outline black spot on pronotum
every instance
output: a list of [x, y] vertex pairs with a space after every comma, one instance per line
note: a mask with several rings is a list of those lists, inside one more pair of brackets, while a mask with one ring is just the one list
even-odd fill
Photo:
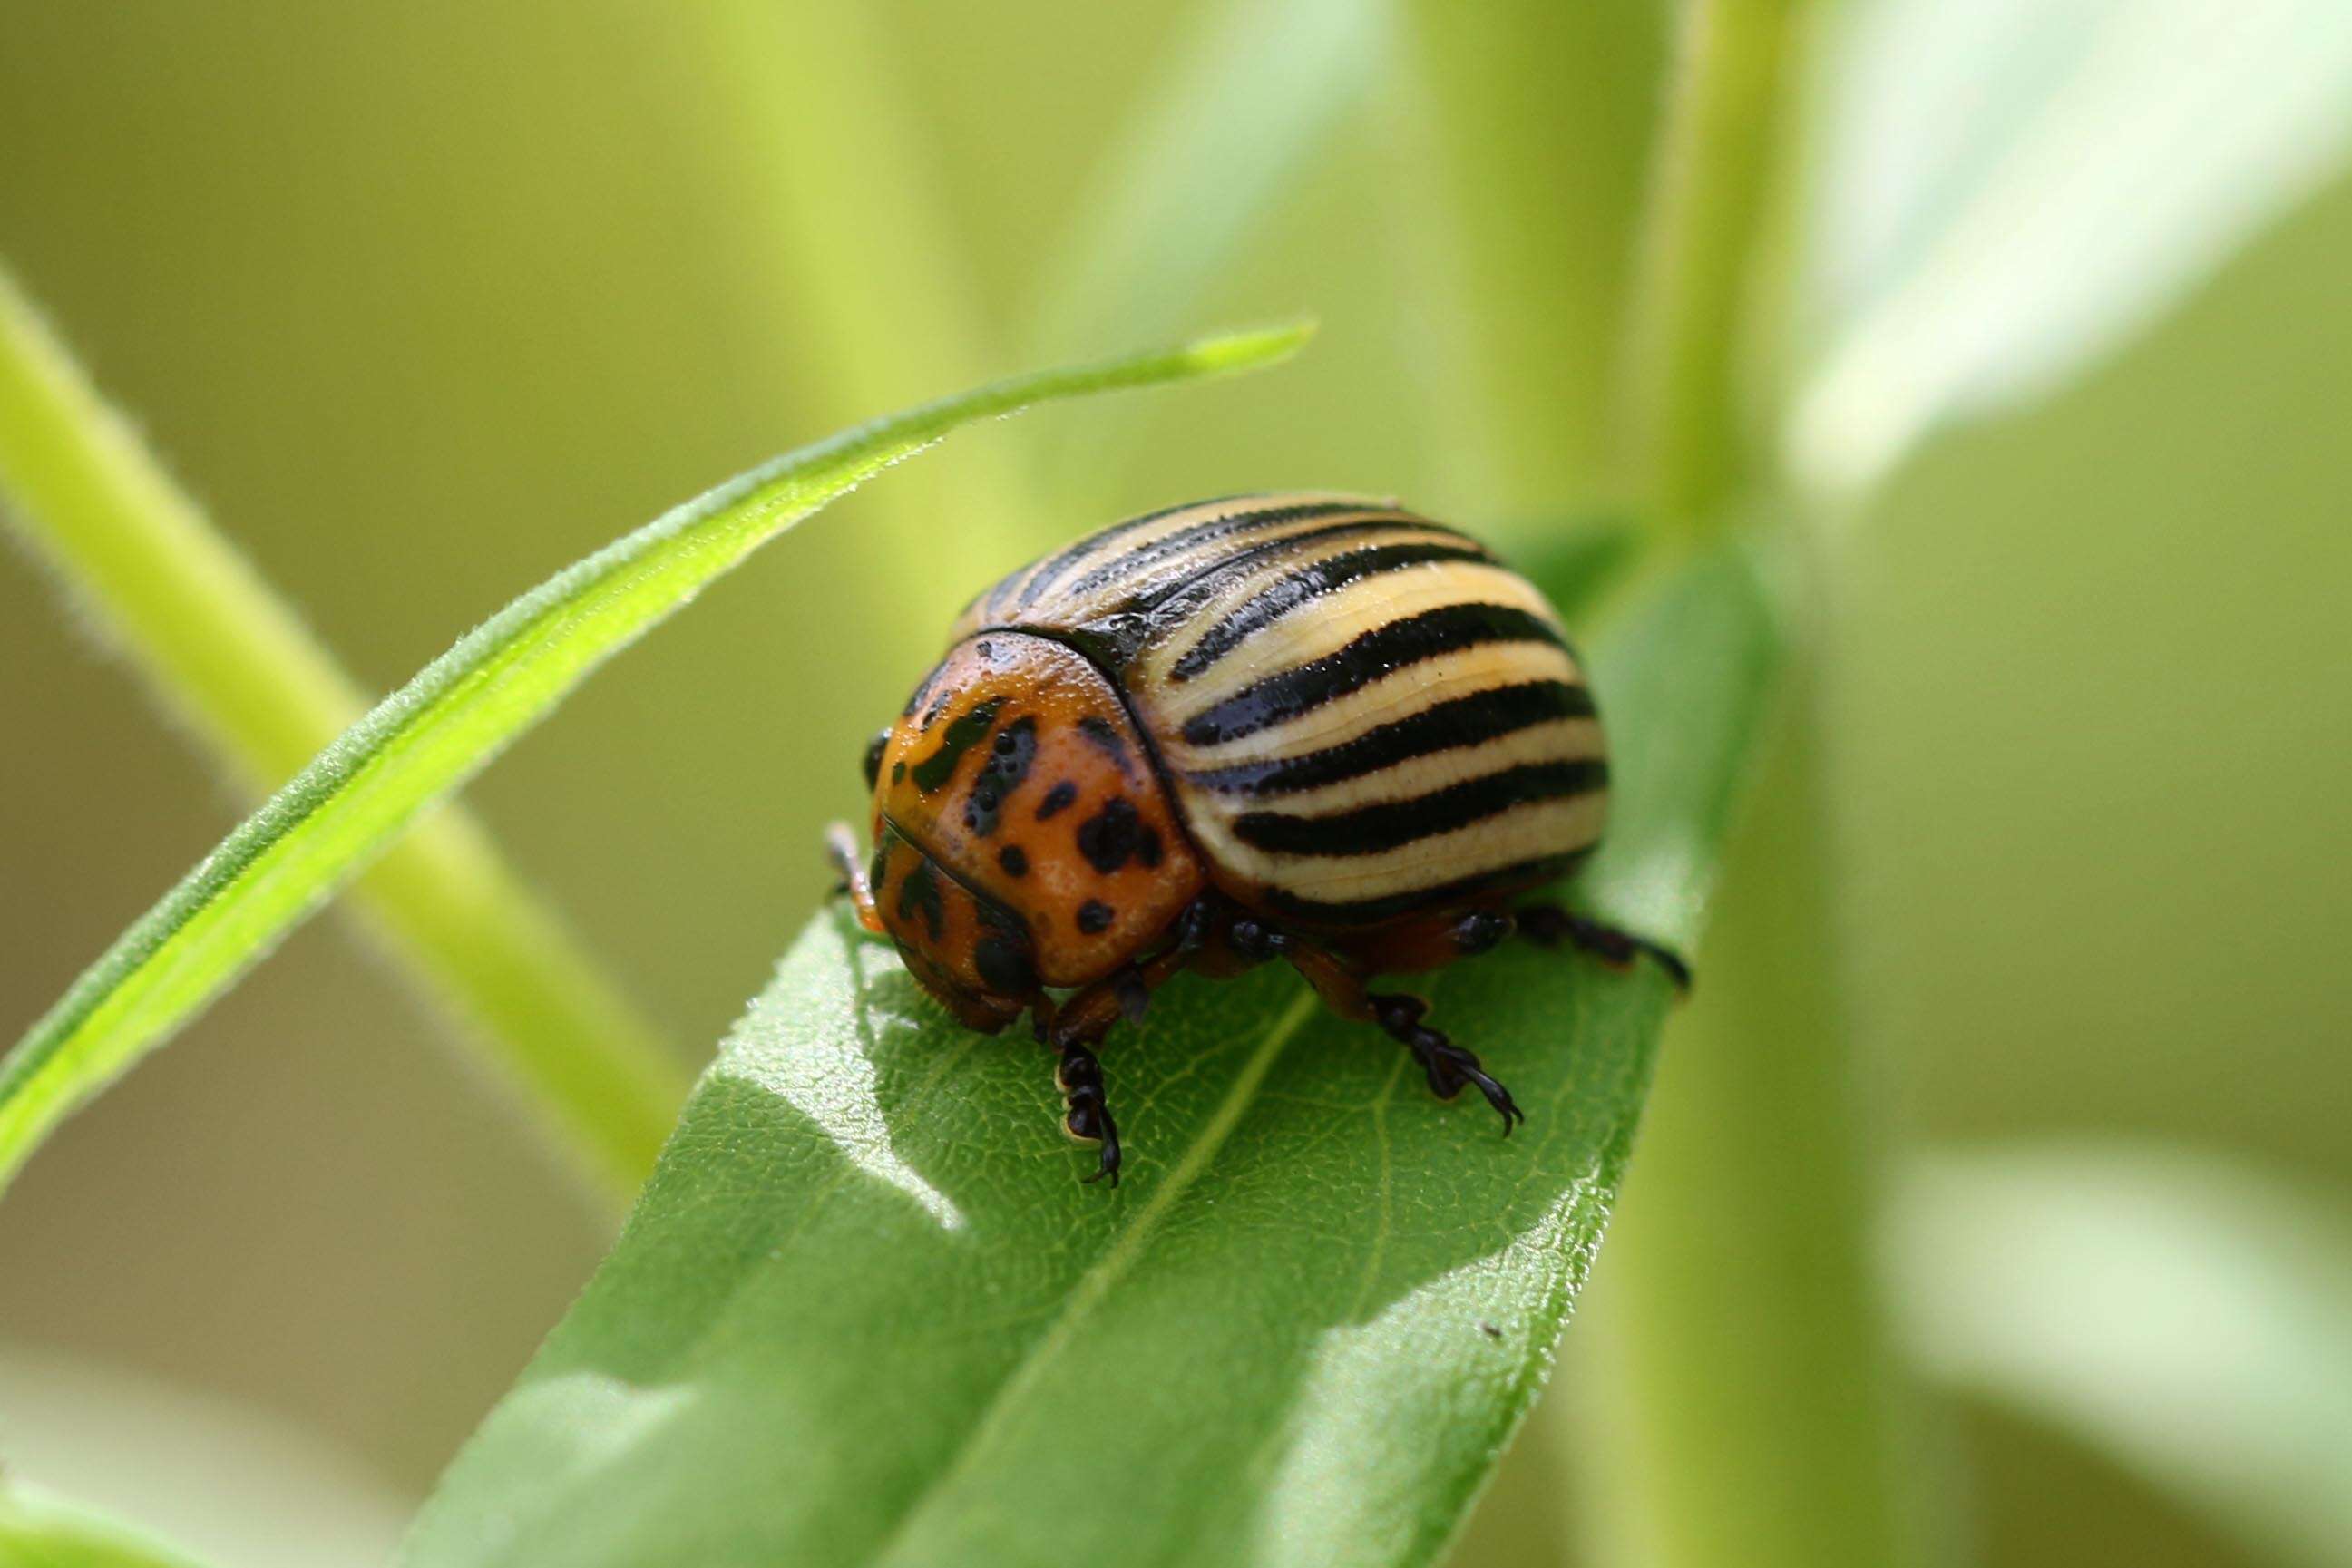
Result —
[[1083, 737], [1106, 753], [1124, 775], [1131, 775], [1132, 768], [1125, 739], [1117, 727], [1099, 716], [1088, 715], [1078, 719], [1076, 727]]
[[1036, 749], [1035, 719], [1024, 716], [996, 732], [991, 754], [966, 803], [963, 819], [966, 828], [977, 836], [985, 837], [995, 831], [1003, 801], [1023, 782], [1034, 760]]
[[1017, 878], [1025, 876], [1029, 868], [1026, 854], [1019, 845], [1008, 844], [1001, 849], [998, 856], [999, 863], [1006, 874]]
[[1035, 813], [1036, 820], [1040, 821], [1047, 821], [1076, 801], [1079, 790], [1074, 782], [1064, 780], [1054, 785], [1041, 802]]
[[941, 940], [944, 930], [944, 909], [936, 868], [929, 859], [921, 859], [903, 879], [898, 894], [897, 913], [902, 922], [913, 915], [919, 915], [932, 941]]
[[1003, 699], [992, 697], [979, 704], [950, 722], [935, 752], [916, 764], [910, 776], [919, 789], [927, 794], [937, 791], [951, 776], [964, 753], [988, 736]]
[[1139, 830], [1136, 859], [1148, 869], [1156, 869], [1161, 862], [1164, 851], [1160, 835], [1155, 828], [1146, 825]]
[[1097, 871], [1107, 875], [1123, 868], [1140, 850], [1144, 827], [1134, 806], [1122, 796], [1108, 801], [1097, 814], [1079, 824], [1076, 837], [1079, 852]]
[[907, 763], [902, 759], [893, 764], [891, 774], [891, 781], [895, 784], [904, 781], [907, 772]]
[[1107, 929], [1112, 923], [1115, 913], [1109, 905], [1096, 900], [1087, 900], [1080, 907], [1076, 915], [1076, 925], [1080, 932], [1087, 935], [1096, 935]]

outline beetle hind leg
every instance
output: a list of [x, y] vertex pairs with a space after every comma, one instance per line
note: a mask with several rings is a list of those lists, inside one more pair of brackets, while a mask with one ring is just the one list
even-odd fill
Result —
[[1506, 1087], [1486, 1071], [1477, 1056], [1443, 1033], [1420, 1022], [1428, 1007], [1421, 998], [1402, 994], [1367, 995], [1373, 1020], [1411, 1051], [1422, 1068], [1432, 1092], [1442, 1100], [1453, 1100], [1465, 1084], [1475, 1085], [1501, 1118], [1506, 1137], [1525, 1116]]
[[1679, 993], [1687, 994], [1693, 987], [1693, 975], [1687, 961], [1676, 951], [1660, 943], [1553, 904], [1528, 905], [1516, 911], [1517, 930], [1543, 947], [1571, 946], [1617, 966], [1630, 966], [1637, 956], [1647, 956], [1666, 973]]
[[1306, 942], [1294, 942], [1283, 952], [1333, 1010], [1347, 1018], [1376, 1023], [1412, 1052], [1433, 1094], [1444, 1101], [1454, 1099], [1465, 1085], [1475, 1085], [1501, 1118], [1506, 1136], [1526, 1117], [1506, 1087], [1485, 1071], [1476, 1054], [1422, 1022], [1428, 1003], [1410, 995], [1369, 993], [1363, 970], [1331, 952]]

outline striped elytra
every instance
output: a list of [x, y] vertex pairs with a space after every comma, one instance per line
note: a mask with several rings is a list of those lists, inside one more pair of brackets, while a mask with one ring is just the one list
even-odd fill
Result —
[[1542, 595], [1470, 538], [1389, 503], [1329, 494], [1228, 497], [1151, 514], [1102, 530], [1012, 574], [973, 601], [950, 635], [956, 641], [998, 628], [1036, 632], [1083, 653], [1118, 685], [1221, 890], [1290, 921], [1344, 928], [1446, 904], [1485, 889], [1547, 883], [1572, 867], [1599, 840], [1606, 800], [1606, 750], [1588, 686], [1556, 615]]
[[919, 981], [968, 1025], [996, 1031], [1026, 1011], [1056, 1051], [1068, 1133], [1101, 1145], [1099, 1175], [1118, 1176], [1120, 1150], [1095, 1047], [1118, 1019], [1141, 1018], [1154, 988], [1187, 969], [1223, 977], [1277, 957], [1293, 965], [1341, 1015], [1376, 1024], [1407, 1048], [1442, 1099], [1475, 1086], [1509, 1127], [1523, 1113], [1473, 1053], [1423, 1022], [1425, 1003], [1370, 989], [1378, 974], [1426, 969], [1486, 952], [1516, 931], [1622, 960], [1648, 952], [1681, 978], [1681, 960], [1653, 944], [1552, 906], [1515, 902], [1572, 869], [1598, 842], [1607, 801], [1608, 761], [1591, 694], [1553, 610], [1535, 589], [1468, 536], [1385, 502], [1328, 493], [1231, 497], [1132, 517], [1055, 550], [976, 596], [950, 631], [949, 650], [866, 754], [876, 852], [864, 862], [847, 829], [835, 829], [832, 852], [865, 925], [893, 939]]

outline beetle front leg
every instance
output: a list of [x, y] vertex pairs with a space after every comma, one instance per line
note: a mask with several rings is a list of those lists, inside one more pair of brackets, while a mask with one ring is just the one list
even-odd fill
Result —
[[1122, 1155], [1116, 1123], [1108, 1110], [1098, 1060], [1088, 1045], [1074, 1040], [1061, 1045], [1055, 1077], [1066, 1104], [1064, 1130], [1074, 1140], [1099, 1145], [1097, 1170], [1084, 1179], [1090, 1183], [1108, 1177], [1113, 1187], [1118, 1184]]
[[1367, 989], [1368, 977], [1339, 956], [1304, 942], [1292, 941], [1283, 955], [1307, 978], [1327, 1004], [1344, 1017], [1375, 1022], [1412, 1053], [1433, 1093], [1442, 1100], [1453, 1100], [1465, 1084], [1475, 1085], [1501, 1118], [1506, 1136], [1526, 1117], [1507, 1089], [1484, 1070], [1477, 1055], [1421, 1022], [1428, 1005], [1419, 998], [1399, 994], [1372, 994]]
[[1140, 1024], [1153, 991], [1187, 967], [1198, 954], [1206, 930], [1204, 917], [1187, 913], [1175, 944], [1140, 965], [1133, 965], [1081, 990], [1058, 1006], [1036, 1010], [1038, 1036], [1059, 1052], [1055, 1078], [1066, 1102], [1065, 1131], [1076, 1140], [1100, 1143], [1100, 1162], [1090, 1181], [1108, 1178], [1117, 1186], [1122, 1156], [1115, 1123], [1108, 1108], [1099, 1063], [1092, 1049], [1119, 1019]]
[[830, 822], [824, 831], [826, 852], [841, 880], [835, 892], [849, 896], [862, 926], [872, 934], [886, 935], [886, 928], [877, 910], [867, 873], [860, 855], [853, 831], [846, 822]]

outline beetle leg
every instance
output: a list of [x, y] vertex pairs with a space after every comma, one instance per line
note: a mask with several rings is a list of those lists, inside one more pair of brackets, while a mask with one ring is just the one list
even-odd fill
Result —
[[1113, 1186], [1118, 1186], [1122, 1157], [1117, 1126], [1108, 1108], [1099, 1063], [1092, 1050], [1086, 1044], [1073, 1040], [1061, 1045], [1055, 1080], [1066, 1101], [1065, 1131], [1074, 1139], [1100, 1145], [1097, 1173], [1084, 1179], [1090, 1182], [1108, 1177]]
[[835, 821], [827, 825], [824, 833], [826, 852], [841, 880], [833, 892], [837, 895], [845, 894], [850, 898], [861, 925], [868, 932], [880, 936], [887, 933], [877, 910], [866, 870], [859, 854], [853, 831], [847, 823]]
[[1367, 995], [1374, 1021], [1413, 1053], [1433, 1092], [1441, 1099], [1453, 1100], [1465, 1082], [1475, 1084], [1501, 1118], [1506, 1137], [1525, 1116], [1505, 1087], [1484, 1070], [1475, 1053], [1452, 1041], [1447, 1035], [1420, 1023], [1428, 1005], [1420, 998], [1404, 994]]
[[1101, 1163], [1092, 1181], [1107, 1176], [1117, 1186], [1121, 1157], [1115, 1124], [1104, 1100], [1099, 1065], [1091, 1050], [1120, 1019], [1136, 1025], [1144, 1019], [1151, 993], [1190, 965], [1201, 947], [1202, 929], [1199, 922], [1186, 921], [1176, 944], [1140, 965], [1131, 965], [1084, 988], [1047, 1011], [1042, 1009], [1036, 1014], [1039, 1037], [1060, 1051], [1056, 1078], [1068, 1107], [1064, 1127], [1074, 1138], [1102, 1144]]
[[1420, 998], [1402, 994], [1372, 994], [1367, 988], [1367, 976], [1338, 956], [1306, 942], [1294, 942], [1284, 953], [1328, 1005], [1345, 1018], [1375, 1022], [1412, 1053], [1434, 1095], [1449, 1101], [1466, 1084], [1474, 1084], [1502, 1118], [1506, 1136], [1525, 1116], [1507, 1089], [1485, 1071], [1476, 1054], [1421, 1022], [1428, 1005]]
[[1694, 982], [1689, 965], [1679, 954], [1664, 945], [1551, 904], [1526, 905], [1516, 912], [1517, 930], [1540, 946], [1551, 948], [1567, 943], [1619, 967], [1630, 965], [1637, 956], [1647, 955], [1665, 971], [1680, 993], [1688, 994]]

